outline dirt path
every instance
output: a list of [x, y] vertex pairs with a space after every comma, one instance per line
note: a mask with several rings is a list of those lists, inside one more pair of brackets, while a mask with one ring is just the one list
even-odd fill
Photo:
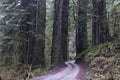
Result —
[[59, 72], [55, 72], [53, 76], [53, 74], [49, 74], [49, 73], [46, 75], [45, 75], [35, 78], [29, 80], [83, 80], [84, 75], [86, 71], [83, 67], [80, 67], [80, 65], [75, 64], [75, 61], [70, 61], [65, 63], [67, 66], [65, 68], [61, 68], [61, 69], [57, 71]]

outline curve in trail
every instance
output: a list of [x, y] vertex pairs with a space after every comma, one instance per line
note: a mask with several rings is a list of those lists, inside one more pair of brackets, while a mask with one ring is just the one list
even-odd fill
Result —
[[47, 73], [49, 74], [45, 75], [35, 78], [29, 80], [82, 80], [84, 76], [85, 72], [85, 70], [82, 70], [82, 69], [79, 65], [75, 64], [75, 61], [71, 61], [64, 63], [68, 66], [64, 68], [61, 68], [61, 70], [58, 70], [59, 72], [54, 71], [56, 72], [53, 74]]
[[74, 67], [70, 72], [70, 73], [66, 75], [62, 78], [59, 80], [76, 80], [76, 76], [78, 73], [80, 68], [77, 64], [73, 64], [74, 66]]

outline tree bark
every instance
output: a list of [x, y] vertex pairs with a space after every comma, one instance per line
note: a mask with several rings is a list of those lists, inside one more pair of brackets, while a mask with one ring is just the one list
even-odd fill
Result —
[[19, 58], [20, 56], [19, 62], [25, 64], [29, 64], [29, 59], [28, 46], [28, 36], [29, 28], [29, 24], [27, 24], [28, 20], [30, 23], [29, 15], [25, 13], [29, 13], [28, 12], [26, 9], [29, 3], [29, 0], [24, 1], [26, 0], [21, 0], [21, 5], [22, 9], [26, 10], [22, 13], [21, 27], [20, 25], [20, 51], [18, 52], [20, 52], [19, 56], [20, 54]]
[[[34, 0], [22, 0], [21, 6], [23, 7], [21, 8], [25, 10], [25, 12], [23, 12], [23, 18], [21, 22], [20, 33], [21, 42], [20, 43], [20, 62], [24, 64], [40, 65], [39, 59], [43, 56], [40, 56], [40, 52], [39, 54], [38, 52], [36, 56], [35, 50], [36, 46], [35, 48], [35, 41], [36, 37], [35, 32], [37, 32], [36, 29], [38, 27], [36, 19], [37, 17], [36, 18], [37, 14], [37, 7], [33, 5], [37, 5], [37, 2]], [[40, 48], [41, 49], [38, 45], [37, 48]], [[43, 46], [45, 45], [41, 45], [39, 46]], [[37, 44], [37, 41], [36, 42]]]
[[61, 49], [62, 49], [61, 53], [63, 53], [63, 58], [66, 62], [68, 58], [68, 23], [69, 9], [69, 0], [63, 0], [63, 5], [62, 10], [63, 8], [62, 13], [62, 31], [61, 29], [62, 33], [61, 31], [62, 35], [62, 37], [61, 40], [62, 38], [61, 43]]
[[96, 46], [100, 44], [101, 43], [103, 43], [108, 40], [109, 36], [109, 30], [107, 18], [106, 4], [105, 0], [92, 0], [93, 4], [93, 17], [92, 32], [93, 36], [92, 37], [93, 41], [92, 39], [93, 43], [92, 41], [94, 47], [95, 46]]
[[[76, 54], [78, 55], [82, 53], [87, 47], [87, 11], [86, 13], [87, 9], [87, 0], [78, 0], [78, 7], [79, 5], [78, 14], [78, 24], [76, 28]], [[76, 61], [78, 62], [78, 61], [82, 59], [77, 59]]]
[[99, 39], [100, 41], [99, 37], [100, 39], [99, 32], [99, 28], [98, 23], [99, 25], [98, 19], [99, 15], [98, 14], [97, 1], [98, 0], [92, 0], [93, 4], [93, 11], [92, 24], [92, 42], [93, 46], [95, 46], [99, 44], [100, 43]]
[[45, 57], [44, 53], [45, 47], [45, 34], [46, 20], [46, 0], [39, 0], [38, 3], [37, 14], [36, 18], [37, 18], [36, 28], [35, 32], [36, 30], [36, 38], [35, 49], [34, 64], [39, 65], [40, 65], [44, 66], [45, 64]]
[[61, 34], [62, 22], [61, 24], [62, 20], [62, 8], [63, 0], [55, 0], [54, 9], [55, 7], [54, 15], [53, 30], [52, 46], [51, 57], [51, 64], [59, 65], [64, 63], [63, 56], [61, 52]]

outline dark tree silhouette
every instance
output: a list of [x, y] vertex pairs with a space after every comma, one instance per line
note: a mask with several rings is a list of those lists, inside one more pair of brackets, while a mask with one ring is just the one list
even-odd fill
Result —
[[62, 48], [61, 50], [61, 34], [62, 22], [61, 24], [62, 20], [62, 8], [63, 0], [55, 0], [54, 7], [55, 8], [54, 15], [53, 31], [53, 36], [52, 45], [51, 60], [51, 64], [59, 64], [57, 65], [62, 64], [64, 63], [63, 57], [63, 54], [61, 52]]
[[[87, 11], [86, 13], [87, 9], [87, 0], [78, 0], [78, 8], [79, 6], [78, 11], [78, 24], [76, 28], [76, 53], [77, 55], [81, 54], [81, 52], [85, 50], [87, 47]], [[76, 60], [77, 62], [81, 60], [79, 59]]]
[[69, 9], [69, 0], [63, 0], [63, 5], [62, 10], [63, 8], [62, 13], [62, 31], [61, 29], [62, 33], [61, 31], [62, 35], [61, 38], [62, 36], [61, 40], [62, 38], [61, 43], [61, 49], [62, 49], [61, 53], [63, 53], [63, 59], [66, 61], [68, 58], [68, 23]]
[[93, 46], [100, 45], [98, 44], [103, 43], [108, 40], [109, 36], [109, 31], [107, 19], [106, 4], [105, 0], [99, 0], [101, 1], [97, 0], [92, 0], [93, 4], [93, 17], [92, 21], [93, 19], [92, 30], [92, 34], [93, 36], [92, 37], [93, 41], [92, 39], [93, 43], [92, 41], [93, 45]]
[[[20, 34], [21, 39], [20, 46], [20, 62], [25, 64], [40, 65], [45, 65], [44, 55], [45, 43], [45, 32], [46, 16], [46, 0], [41, 0], [43, 1], [39, 0], [40, 1], [32, 0], [22, 0], [21, 2], [22, 10], [23, 8], [25, 12], [23, 12], [23, 20], [21, 21]], [[36, 5], [38, 6], [35, 6]]]
[[46, 0], [39, 0], [38, 3], [37, 10], [37, 14], [36, 19], [37, 17], [36, 21], [37, 19], [36, 24], [37, 24], [36, 27], [36, 31], [35, 29], [36, 35], [35, 50], [35, 55], [34, 53], [35, 57], [34, 55], [35, 59], [34, 57], [34, 63], [36, 63], [38, 65], [39, 64], [44, 66], [45, 64], [45, 57], [44, 53], [45, 47], [45, 30], [46, 24], [45, 26], [46, 22]]
[[[24, 13], [22, 15], [22, 19], [20, 29], [20, 55], [19, 53], [20, 57], [20, 60], [19, 58], [20, 63], [29, 64], [30, 60], [31, 60], [29, 56], [28, 49], [28, 43], [29, 33], [28, 35], [29, 29], [29, 24], [26, 23], [29, 22], [30, 22], [29, 14], [28, 10], [25, 10], [28, 8], [29, 2], [31, 0], [21, 0], [21, 6], [24, 11], [25, 12], [21, 12]], [[27, 14], [26, 15], [26, 13], [27, 13]]]

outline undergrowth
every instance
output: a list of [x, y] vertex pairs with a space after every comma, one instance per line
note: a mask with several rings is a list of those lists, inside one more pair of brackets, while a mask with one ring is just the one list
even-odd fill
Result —
[[82, 53], [82, 55], [86, 55], [84, 57], [86, 62], [88, 63], [88, 70], [86, 74], [86, 79], [84, 80], [91, 80], [89, 79], [94, 80], [119, 80], [120, 78], [120, 41], [119, 43], [120, 39], [120, 38], [116, 39], [114, 41], [105, 43], [93, 48], [90, 48]]
[[44, 68], [40, 68], [34, 69], [31, 73], [31, 77], [36, 77], [47, 73], [55, 67], [53, 65], [49, 65]]
[[29, 65], [18, 64], [18, 65], [7, 66], [1, 67], [0, 68], [0, 80], [29, 80], [31, 78], [39, 76], [47, 73], [52, 69], [53, 69], [54, 66], [50, 65], [46, 66], [47, 67], [42, 68], [39, 66], [36, 67], [38, 68], [33, 68], [33, 66]]

